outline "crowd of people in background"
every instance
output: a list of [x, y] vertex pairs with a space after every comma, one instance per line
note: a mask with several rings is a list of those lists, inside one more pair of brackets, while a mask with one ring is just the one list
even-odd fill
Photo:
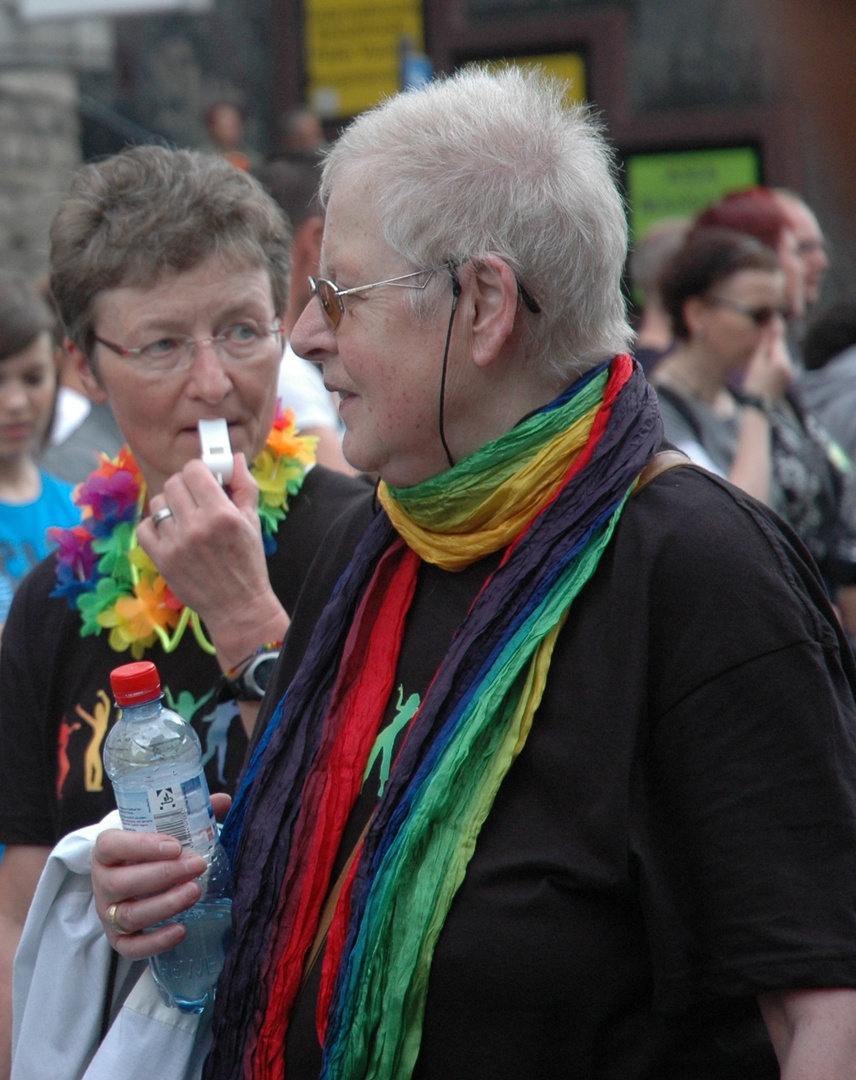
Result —
[[693, 218], [670, 220], [654, 226], [632, 254], [628, 270], [643, 295], [636, 352], [659, 395], [668, 438], [700, 465], [717, 472], [776, 510], [798, 533], [817, 561], [852, 638], [856, 634], [853, 597], [856, 580], [856, 502], [852, 411], [846, 401], [846, 353], [852, 342], [846, 314], [853, 304], [821, 305], [821, 287], [830, 262], [817, 217], [794, 191], [759, 187], [728, 193]]

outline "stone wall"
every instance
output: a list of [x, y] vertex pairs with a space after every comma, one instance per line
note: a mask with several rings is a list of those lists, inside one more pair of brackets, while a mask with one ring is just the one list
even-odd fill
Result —
[[77, 80], [71, 71], [38, 69], [0, 70], [0, 231], [0, 268], [18, 270], [36, 276], [46, 272], [49, 225], [72, 170], [81, 162], [77, 114]]

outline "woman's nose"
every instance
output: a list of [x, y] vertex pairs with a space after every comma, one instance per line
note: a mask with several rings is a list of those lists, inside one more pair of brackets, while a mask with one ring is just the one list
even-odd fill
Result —
[[328, 354], [335, 351], [336, 336], [326, 321], [317, 298], [313, 296], [307, 303], [292, 330], [289, 340], [292, 348], [297, 355], [311, 360], [314, 354]]
[[26, 388], [22, 382], [15, 378], [5, 383], [0, 394], [4, 409], [8, 412], [21, 413], [26, 412], [29, 407], [30, 399]]
[[194, 355], [189, 371], [189, 382], [191, 390], [204, 400], [214, 404], [221, 402], [230, 392], [232, 385], [228, 359], [223, 357], [212, 341], [202, 340], [194, 343]]

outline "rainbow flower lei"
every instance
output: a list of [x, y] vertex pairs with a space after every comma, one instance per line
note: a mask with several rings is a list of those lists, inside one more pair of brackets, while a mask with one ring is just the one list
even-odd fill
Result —
[[[131, 451], [126, 445], [113, 460], [102, 454], [100, 466], [75, 490], [74, 501], [82, 511], [82, 522], [70, 528], [49, 528], [49, 536], [57, 545], [56, 585], [50, 596], [65, 598], [81, 615], [80, 637], [100, 635], [103, 629], [109, 629], [109, 646], [118, 652], [130, 651], [136, 660], [159, 639], [165, 652], [176, 649], [189, 623], [200, 647], [212, 654], [216, 651], [206, 637], [198, 613], [180, 603], [137, 541], [137, 524], [142, 518], [146, 501], [146, 484]], [[314, 464], [315, 437], [297, 436], [293, 409], [277, 415], [265, 446], [250, 468], [259, 488], [259, 512], [266, 555], [276, 551], [276, 533], [288, 514], [288, 500], [300, 490], [308, 467]]]

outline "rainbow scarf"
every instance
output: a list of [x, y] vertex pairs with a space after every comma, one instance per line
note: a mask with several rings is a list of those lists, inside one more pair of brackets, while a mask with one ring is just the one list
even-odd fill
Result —
[[369, 829], [340, 896], [325, 948], [317, 1020], [324, 1047], [323, 1078], [408, 1080], [418, 1056], [433, 949], [499, 787], [526, 740], [544, 689], [554, 645], [573, 601], [598, 564], [633, 485], [663, 436], [655, 400], [639, 369], [622, 355], [578, 381], [561, 397], [441, 476], [406, 491], [385, 488], [380, 496], [389, 513], [376, 516], [319, 620], [303, 661], [254, 755], [223, 835], [236, 869], [235, 942], [220, 980], [205, 1080], [283, 1080], [287, 1024], [346, 825], [393, 685], [404, 624], [421, 557], [452, 568], [504, 549], [500, 564], [483, 586], [459, 628], [413, 720]]

